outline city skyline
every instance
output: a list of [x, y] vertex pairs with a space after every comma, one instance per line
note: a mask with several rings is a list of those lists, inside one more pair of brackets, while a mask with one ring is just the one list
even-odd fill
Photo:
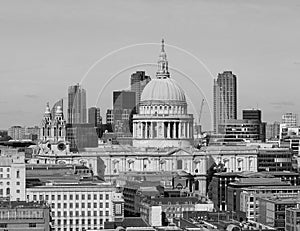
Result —
[[[225, 5], [214, 2], [188, 2], [183, 5], [180, 1], [173, 2], [167, 1], [159, 5], [150, 4], [145, 1], [124, 3], [118, 1], [114, 3], [103, 3], [109, 10], [107, 14], [100, 3], [94, 2], [82, 12], [81, 8], [86, 6], [82, 1], [71, 6], [65, 1], [58, 3], [39, 3], [35, 5], [33, 1], [25, 4], [21, 2], [7, 2], [1, 10], [3, 29], [3, 41], [0, 58], [2, 65], [0, 72], [1, 76], [0, 100], [1, 116], [0, 128], [5, 129], [16, 124], [31, 126], [40, 123], [46, 102], [50, 101], [52, 106], [59, 98], [66, 96], [67, 87], [81, 81], [83, 76], [94, 62], [110, 52], [128, 45], [146, 43], [157, 43], [157, 45], [136, 46], [109, 57], [93, 69], [82, 84], [87, 91], [88, 106], [100, 106], [102, 113], [112, 106], [111, 95], [104, 91], [97, 105], [97, 97], [102, 88], [101, 83], [107, 82], [109, 77], [125, 68], [130, 68], [121, 74], [108, 86], [107, 91], [120, 90], [130, 86], [129, 82], [130, 74], [143, 69], [151, 78], [155, 78], [157, 52], [161, 37], [165, 38], [169, 56], [170, 70], [174, 79], [179, 82], [192, 102], [196, 105], [198, 94], [189, 93], [190, 85], [185, 85], [185, 79], [174, 68], [186, 73], [201, 88], [212, 110], [212, 90], [213, 80], [208, 72], [192, 58], [168, 45], [175, 45], [190, 52], [203, 61], [216, 79], [218, 73], [229, 70], [238, 76], [238, 113], [240, 118], [242, 108], [260, 108], [263, 113], [263, 120], [269, 122], [280, 121], [282, 114], [289, 111], [299, 114], [299, 104], [294, 96], [297, 89], [297, 78], [300, 72], [298, 43], [300, 35], [297, 25], [300, 21], [297, 11], [299, 5], [296, 0], [284, 4], [279, 1], [251, 2], [240, 2], [228, 1]], [[180, 19], [176, 26], [168, 19], [176, 16]], [[138, 10], [139, 6], [149, 7], [149, 13]], [[154, 30], [147, 30], [146, 24], [156, 25]], [[28, 10], [39, 6], [42, 13]], [[153, 67], [149, 65], [134, 66], [141, 63], [154, 63]], [[204, 108], [203, 118], [207, 117], [208, 109]], [[115, 19], [109, 22], [112, 9]], [[277, 19], [278, 14], [285, 15], [284, 19]], [[123, 38], [111, 40], [111, 36]], [[144, 33], [135, 33], [139, 28]], [[27, 25], [28, 32], [22, 28]], [[160, 17], [164, 19], [159, 25]], [[266, 95], [265, 88], [270, 89]], [[134, 19], [140, 16], [141, 21]], [[133, 9], [129, 6], [137, 4]], [[171, 9], [167, 14], [165, 9]], [[121, 29], [122, 21], [125, 26]]]

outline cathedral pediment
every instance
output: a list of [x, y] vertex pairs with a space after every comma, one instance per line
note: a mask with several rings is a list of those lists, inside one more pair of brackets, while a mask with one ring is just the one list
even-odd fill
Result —
[[174, 149], [168, 152], [167, 155], [170, 156], [188, 156], [192, 157], [193, 155], [192, 153], [184, 149], [180, 148], [176, 149]]

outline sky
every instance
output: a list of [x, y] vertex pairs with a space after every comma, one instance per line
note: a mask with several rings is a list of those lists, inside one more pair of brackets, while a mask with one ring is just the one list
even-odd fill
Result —
[[148, 75], [155, 79], [156, 63], [159, 55], [161, 38], [165, 40], [171, 75], [182, 87], [186, 93], [190, 110], [197, 120], [202, 99], [205, 99], [201, 120], [205, 129], [211, 129], [211, 118], [213, 78], [223, 71], [230, 70], [237, 76], [238, 86], [238, 104], [239, 118], [242, 109], [257, 108], [262, 110], [263, 120], [269, 122], [280, 121], [282, 113], [289, 112], [300, 113], [299, 81], [300, 75], [300, 2], [296, 0], [208, 0], [130, 0], [126, 1], [120, 0], [94, 0], [27, 1], [1, 0], [0, 8], [0, 129], [7, 129], [13, 125], [31, 126], [40, 124], [47, 101], [52, 105], [61, 98], [66, 98], [68, 86], [80, 83], [87, 91], [88, 106], [99, 106], [104, 117], [106, 109], [112, 107], [112, 90], [129, 89], [130, 74], [138, 70], [145, 70]]

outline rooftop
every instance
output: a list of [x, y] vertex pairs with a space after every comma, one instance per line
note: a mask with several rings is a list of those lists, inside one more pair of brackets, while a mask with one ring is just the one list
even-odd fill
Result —
[[39, 202], [35, 202], [17, 201], [0, 201], [0, 209], [11, 209], [22, 208], [26, 209], [35, 208], [48, 208], [48, 207], [45, 203]]

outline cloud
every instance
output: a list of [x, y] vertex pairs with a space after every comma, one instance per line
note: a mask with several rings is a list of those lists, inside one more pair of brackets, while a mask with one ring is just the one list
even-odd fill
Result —
[[33, 94], [25, 94], [24, 96], [28, 98], [35, 99], [36, 99], [40, 96]]
[[291, 101], [280, 101], [278, 102], [272, 102], [270, 103], [273, 107], [279, 109], [277, 108], [281, 108], [295, 106], [295, 103]]

